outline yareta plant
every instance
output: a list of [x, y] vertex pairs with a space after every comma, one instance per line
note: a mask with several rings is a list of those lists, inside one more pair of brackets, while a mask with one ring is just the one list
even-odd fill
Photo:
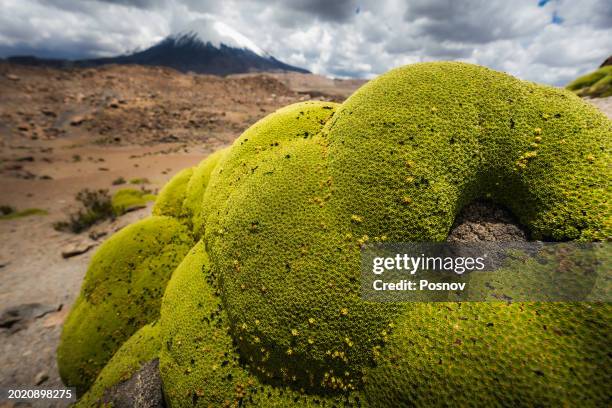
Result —
[[610, 198], [612, 121], [569, 91], [538, 85], [478, 66], [461, 63], [440, 62], [411, 65], [394, 70], [366, 84], [343, 103], [307, 102], [288, 106], [264, 118], [243, 133], [232, 146], [177, 174], [160, 193], [151, 217], [122, 230], [103, 244], [92, 260], [79, 297], [65, 325], [57, 357], [63, 381], [83, 394], [80, 405], [95, 405], [106, 389], [129, 377], [145, 362], [157, 357], [167, 403], [170, 407], [251, 406], [605, 406], [612, 399], [610, 354], [612, 350], [611, 305], [604, 303], [367, 303], [360, 298], [360, 247], [367, 242], [445, 241], [457, 213], [469, 202], [483, 198], [508, 206], [534, 239], [553, 240], [602, 241], [611, 237]]
[[574, 92], [580, 96], [596, 98], [597, 97], [607, 97], [612, 96], [612, 66], [603, 66], [596, 70], [580, 77], [568, 84], [566, 88]]

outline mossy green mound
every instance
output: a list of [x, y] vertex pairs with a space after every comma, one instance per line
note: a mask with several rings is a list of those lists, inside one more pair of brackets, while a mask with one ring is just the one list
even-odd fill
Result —
[[193, 175], [190, 179], [187, 188], [186, 196], [183, 205], [184, 212], [190, 223], [197, 237], [201, 236], [204, 224], [203, 215], [204, 207], [202, 204], [203, 197], [210, 180], [211, 173], [218, 163], [224, 156], [228, 150], [227, 148], [215, 152], [210, 155], [197, 166], [194, 169]]
[[314, 406], [355, 405], [359, 396], [355, 394], [324, 396], [307, 394], [285, 387], [273, 387], [262, 382], [255, 374], [268, 378], [265, 372], [250, 372], [250, 362], [241, 362], [240, 355], [229, 332], [229, 321], [213, 283], [215, 279], [202, 240], [189, 253], [175, 271], [164, 296], [161, 311], [161, 338], [160, 369], [164, 385], [164, 391], [172, 407], [254, 406], [284, 407], [293, 405]]
[[58, 362], [60, 374], [65, 384], [76, 387], [79, 394], [87, 390], [99, 372], [122, 344], [140, 327], [157, 319], [163, 292], [172, 272], [180, 262], [193, 244], [190, 232], [172, 217], [151, 217], [124, 228], [101, 246], [92, 259], [79, 295], [65, 323], [58, 349]]
[[148, 202], [155, 200], [155, 195], [145, 191], [128, 188], [117, 190], [112, 196], [111, 203], [113, 211], [117, 216], [133, 210], [146, 207]]
[[114, 386], [128, 379], [135, 373], [142, 368], [142, 365], [158, 357], [160, 348], [159, 325], [152, 323], [144, 326], [128, 339], [114, 355], [105, 366], [97, 377], [91, 388], [78, 401], [75, 408], [97, 407], [102, 406], [105, 399], [105, 393]]
[[[313, 137], [282, 141], [282, 136], [299, 132], [268, 133], [266, 128], [298, 122], [297, 107], [290, 107], [245, 132], [218, 167], [203, 201], [211, 211], [207, 221], [205, 239], [234, 335], [242, 353], [283, 384], [296, 378], [296, 387], [349, 390], [360, 385], [360, 372], [371, 363], [374, 349], [384, 341], [384, 331], [408, 306], [363, 303], [359, 296], [359, 245], [377, 241], [444, 241], [458, 211], [467, 203], [484, 196], [509, 206], [536, 237], [589, 240], [610, 235], [605, 223], [609, 216], [607, 182], [609, 155], [600, 148], [609, 144], [610, 120], [567, 92], [522, 82], [503, 74], [464, 64], [421, 64], [395, 70], [367, 84], [346, 101]], [[251, 142], [252, 154], [240, 155]]]
[[[611, 236], [609, 203], [610, 191], [606, 185], [611, 163], [609, 151], [612, 123], [599, 111], [566, 91], [525, 82], [495, 71], [459, 63], [417, 64], [394, 70], [365, 85], [345, 102], [325, 129], [325, 137], [329, 142], [329, 161], [339, 203], [348, 218], [353, 214], [364, 220], [357, 225], [358, 234], [373, 236], [386, 235], [389, 240], [439, 241], [444, 240], [457, 212], [466, 204], [478, 198], [487, 198], [510, 208], [536, 239], [602, 239]], [[367, 188], [355, 188], [359, 183]]]
[[183, 203], [186, 197], [187, 187], [193, 173], [193, 168], [187, 168], [176, 174], [163, 188], [160, 192], [156, 200], [152, 211], [153, 215], [162, 215], [180, 218], [183, 218]]
[[[250, 180], [250, 176], [258, 177], [274, 175], [276, 163], [281, 166], [285, 163], [290, 163], [292, 146], [300, 147], [313, 144], [314, 138], [333, 114], [338, 105], [333, 103], [313, 102], [305, 102], [282, 108], [261, 120], [245, 131], [223, 155], [223, 159], [214, 167], [202, 199], [202, 223], [206, 225], [207, 239], [212, 240], [219, 234], [219, 225], [226, 207], [239, 193], [234, 190]], [[264, 183], [269, 184], [265, 178]]]
[[416, 303], [412, 310], [401, 318], [376, 356], [376, 367], [369, 370], [365, 376], [365, 393], [371, 406], [417, 406], [421, 407], [450, 406], [476, 407], [481, 406], [602, 406], [610, 399], [608, 356], [612, 334], [610, 320], [612, 309], [609, 304], [595, 306], [583, 303], [448, 303], [442, 304]]
[[295, 388], [349, 390], [356, 388], [360, 369], [368, 363], [370, 349], [380, 342], [379, 334], [389, 318], [387, 305], [367, 305], [360, 300], [356, 277], [351, 269], [351, 261], [359, 258], [358, 238], [347, 239], [351, 226], [344, 223], [331, 202], [335, 188], [325, 161], [327, 147], [319, 132], [335, 112], [336, 105], [321, 103], [310, 103], [289, 106], [277, 112], [244, 133], [217, 168], [204, 198], [204, 206], [209, 210], [205, 238], [231, 326], [233, 336], [244, 355], [248, 355], [257, 370], [268, 373], [273, 382], [292, 384]]
[[[604, 358], [610, 351], [610, 307], [599, 304], [578, 305], [569, 303], [532, 304], [442, 303], [367, 303], [360, 299], [360, 247], [371, 242], [443, 241], [461, 207], [482, 197], [509, 207], [535, 238], [588, 241], [609, 239], [611, 232], [609, 200], [611, 121], [568, 91], [535, 85], [481, 67], [460, 63], [426, 63], [400, 68], [373, 80], [340, 105], [322, 102], [301, 103], [284, 108], [253, 125], [227, 150], [203, 161], [188, 177], [186, 172], [173, 179], [156, 206], [184, 224], [200, 240], [174, 271], [162, 302], [160, 369], [169, 406], [257, 405], [261, 406], [344, 405], [496, 405], [602, 405], [612, 397], [608, 387], [612, 374]], [[96, 345], [113, 335], [90, 326]], [[88, 309], [104, 318], [106, 301]], [[74, 357], [75, 368], [90, 357], [82, 354]], [[62, 341], [80, 346], [76, 337]], [[595, 371], [600, 378], [588, 382]]]
[[568, 84], [566, 88], [574, 92], [580, 96], [597, 97], [607, 97], [612, 96], [612, 66], [604, 66], [595, 71], [580, 77]]

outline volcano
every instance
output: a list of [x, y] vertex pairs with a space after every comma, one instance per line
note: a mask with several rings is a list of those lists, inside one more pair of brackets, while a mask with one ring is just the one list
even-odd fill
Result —
[[109, 64], [129, 64], [170, 67], [181, 72], [191, 72], [205, 74], [223, 75], [264, 71], [269, 72], [290, 71], [304, 73], [311, 73], [307, 70], [287, 64], [277, 59], [257, 46], [248, 38], [224, 23], [210, 19], [202, 19], [190, 24], [190, 28], [169, 36], [146, 49], [123, 55], [103, 58], [73, 60], [57, 59], [44, 59], [33, 56], [16, 56], [7, 58], [8, 62], [27, 65], [51, 66], [60, 68], [81, 67], [94, 67]]

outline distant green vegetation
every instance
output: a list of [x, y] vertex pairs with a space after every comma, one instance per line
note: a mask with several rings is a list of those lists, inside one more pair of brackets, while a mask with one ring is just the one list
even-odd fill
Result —
[[1, 205], [0, 208], [0, 220], [8, 220], [20, 218], [29, 216], [34, 215], [47, 215], [48, 213], [47, 211], [42, 209], [36, 208], [30, 208], [18, 211], [13, 207], [5, 205]]
[[81, 204], [81, 208], [74, 213], [70, 214], [68, 220], [54, 223], [54, 228], [59, 231], [64, 231], [76, 233], [80, 233], [95, 224], [106, 219], [112, 219], [125, 213], [136, 209], [145, 207], [148, 202], [155, 199], [155, 195], [151, 194], [148, 190], [140, 190], [127, 188], [118, 190], [111, 197], [108, 191], [104, 189], [96, 190], [85, 189], [78, 192], [75, 200]]
[[112, 184], [115, 185], [121, 185], [126, 183], [126, 180], [122, 177], [118, 177], [117, 179], [113, 180]]
[[145, 207], [149, 201], [155, 200], [156, 196], [147, 190], [140, 190], [128, 188], [117, 190], [112, 198], [111, 203], [113, 211], [116, 215], [120, 215], [126, 212]]
[[143, 184], [149, 184], [150, 182], [148, 178], [134, 178], [130, 180], [130, 184], [134, 184], [138, 185]]
[[574, 92], [579, 96], [598, 97], [605, 97], [612, 96], [612, 66], [604, 66], [595, 71], [580, 77], [571, 82], [566, 88]]
[[78, 192], [76, 196], [76, 201], [80, 203], [81, 207], [77, 212], [70, 214], [68, 220], [54, 223], [54, 228], [59, 231], [64, 231], [76, 233], [82, 232], [99, 221], [109, 218], [115, 217], [111, 203], [111, 199], [107, 190], [93, 190], [85, 189]]

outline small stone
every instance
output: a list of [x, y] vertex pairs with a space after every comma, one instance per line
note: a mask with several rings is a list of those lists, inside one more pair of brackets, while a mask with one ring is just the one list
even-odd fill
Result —
[[102, 237], [106, 236], [108, 233], [109, 232], [101, 229], [95, 228], [89, 232], [89, 238], [91, 238], [93, 240], [97, 240]]
[[116, 385], [105, 391], [101, 401], [103, 406], [112, 406], [118, 408], [127, 407], [160, 408], [165, 406], [159, 369], [159, 359], [154, 359], [142, 365], [139, 371], [135, 372], [130, 378]]
[[12, 74], [8, 74], [7, 76], [6, 74], [7, 79], [14, 81], [19, 81], [20, 79], [20, 77], [16, 75]]
[[41, 113], [46, 116], [52, 117], [56, 117], [58, 115], [52, 110], [47, 108], [43, 108], [42, 110], [41, 108]]
[[76, 256], [85, 253], [95, 246], [92, 242], [87, 240], [88, 241], [74, 241], [69, 243], [62, 249], [61, 254], [64, 259]]
[[11, 334], [22, 329], [32, 320], [42, 317], [59, 309], [58, 305], [34, 303], [28, 303], [9, 307], [1, 311], [0, 312], [0, 329], [8, 329]]
[[71, 119], [70, 124], [73, 126], [77, 126], [81, 124], [86, 120], [85, 116], [81, 115], [76, 115], [78, 116], [75, 116]]
[[35, 385], [40, 385], [49, 379], [49, 375], [44, 371], [40, 371], [35, 377], [34, 382], [35, 380]]

